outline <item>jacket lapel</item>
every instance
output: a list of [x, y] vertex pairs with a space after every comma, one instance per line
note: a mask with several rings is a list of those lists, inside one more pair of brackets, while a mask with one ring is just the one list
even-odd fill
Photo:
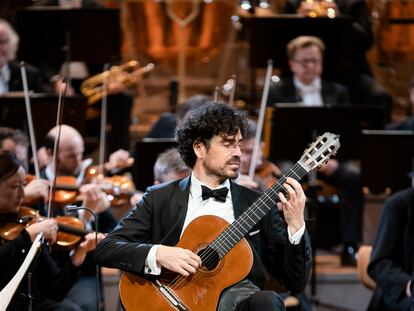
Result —
[[236, 219], [249, 207], [247, 203], [247, 201], [244, 197], [242, 192], [242, 188], [237, 184], [233, 182], [230, 182], [230, 186], [232, 198], [233, 207], [235, 219]]
[[166, 234], [163, 243], [166, 243], [168, 245], [174, 245], [178, 243], [180, 236], [184, 223], [187, 212], [188, 206], [188, 200], [190, 188], [190, 177], [187, 177], [179, 182], [171, 198], [171, 204], [169, 208], [169, 217], [165, 217], [165, 226], [168, 227], [168, 224], [174, 224], [171, 228]]
[[9, 91], [22, 91], [22, 85], [20, 73], [18, 67], [11, 63], [9, 63], [10, 77], [10, 79], [8, 83]]

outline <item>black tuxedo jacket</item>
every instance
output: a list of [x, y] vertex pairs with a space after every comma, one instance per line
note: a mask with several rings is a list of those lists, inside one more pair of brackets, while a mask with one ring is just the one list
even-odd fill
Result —
[[[270, 88], [268, 101], [268, 105], [272, 105], [278, 103], [297, 103], [303, 101], [298, 91], [295, 87], [293, 82], [293, 78], [285, 78], [276, 83], [273, 83]], [[323, 80], [322, 79], [321, 88], [321, 95], [324, 106], [350, 105], [349, 95], [347, 89], [343, 86], [339, 84]]]
[[[26, 73], [28, 85], [29, 90], [37, 93], [41, 93], [45, 91], [42, 85], [42, 79], [40, 74], [36, 69], [31, 66], [26, 66]], [[19, 66], [13, 63], [9, 63], [8, 65], [10, 72], [10, 79], [8, 85], [10, 92], [23, 91], [23, 86], [21, 74], [21, 70]]]
[[[95, 258], [98, 264], [131, 272], [137, 274], [144, 274], [145, 260], [150, 249], [155, 244], [160, 244], [172, 246], [177, 244], [182, 230], [187, 210], [190, 185], [190, 177], [148, 188], [143, 198], [130, 213], [98, 246], [95, 253]], [[311, 265], [311, 250], [308, 236], [306, 232], [298, 245], [292, 245], [288, 240], [286, 225], [274, 207], [251, 231], [246, 237], [252, 247], [255, 262], [248, 278], [263, 289], [269, 272], [273, 275], [289, 290], [296, 292], [302, 291], [305, 287], [307, 282]], [[259, 197], [259, 193], [231, 182], [231, 190], [235, 219]]]
[[398, 305], [400, 310], [411, 310], [409, 300], [406, 296], [406, 287], [408, 282], [414, 278], [414, 189], [410, 188], [405, 190], [400, 191], [391, 196], [385, 203], [371, 257], [368, 273], [375, 280], [377, 285], [371, 301], [369, 310], [387, 310]]

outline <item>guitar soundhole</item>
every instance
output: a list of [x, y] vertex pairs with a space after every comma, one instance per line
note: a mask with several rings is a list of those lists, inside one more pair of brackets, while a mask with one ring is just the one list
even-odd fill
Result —
[[210, 271], [216, 268], [218, 264], [220, 259], [217, 251], [210, 247], [208, 247], [198, 252], [199, 257], [202, 259], [202, 265], [206, 270]]

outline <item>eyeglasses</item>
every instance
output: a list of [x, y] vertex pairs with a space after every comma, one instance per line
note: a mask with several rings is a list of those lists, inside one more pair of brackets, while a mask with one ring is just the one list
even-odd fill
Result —
[[305, 59], [301, 60], [297, 59], [292, 60], [304, 67], [310, 64], [315, 65], [320, 65], [322, 64], [322, 60], [320, 59]]

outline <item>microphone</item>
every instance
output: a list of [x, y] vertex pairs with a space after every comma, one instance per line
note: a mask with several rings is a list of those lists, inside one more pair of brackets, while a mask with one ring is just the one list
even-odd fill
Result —
[[[85, 210], [92, 214], [95, 222], [95, 240], [96, 246], [98, 243], [98, 215], [90, 208], [82, 205], [80, 206], [72, 205], [68, 205], [64, 207], [66, 208], [65, 209], [68, 213], [77, 211], [81, 210]], [[97, 290], [96, 303], [97, 311], [101, 310], [100, 309], [100, 304], [101, 298], [99, 279], [100, 274], [99, 273], [99, 266], [95, 263], [96, 269], [96, 292]]]

